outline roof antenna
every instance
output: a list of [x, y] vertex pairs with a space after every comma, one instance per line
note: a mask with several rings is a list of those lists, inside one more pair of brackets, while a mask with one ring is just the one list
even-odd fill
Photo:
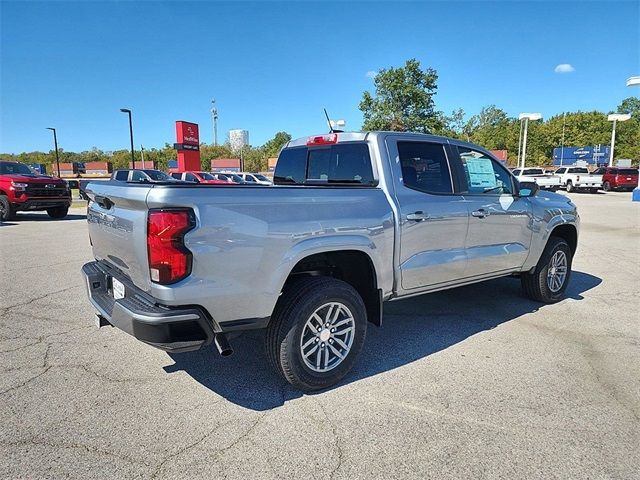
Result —
[[[327, 112], [326, 108], [323, 108], [326, 117], [330, 132], [331, 133], [342, 133], [345, 131], [343, 130], [338, 130], [333, 128], [333, 126], [332, 121], [331, 121]], [[344, 125], [344, 121], [341, 120], [336, 122], [337, 125], [340, 126]]]
[[326, 108], [323, 108], [327, 121], [329, 127], [330, 133], [334, 133], [334, 130], [331, 124], [331, 122], [328, 114]]

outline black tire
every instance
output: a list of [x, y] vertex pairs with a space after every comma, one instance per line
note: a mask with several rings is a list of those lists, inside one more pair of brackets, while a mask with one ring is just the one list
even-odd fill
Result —
[[597, 194], [598, 192], [598, 188], [590, 188], [589, 191], [592, 194]]
[[48, 215], [52, 218], [57, 219], [61, 219], [65, 217], [68, 213], [69, 207], [63, 206], [59, 207], [57, 207], [48, 209], [46, 210]]
[[15, 215], [15, 212], [11, 204], [6, 195], [0, 195], [0, 221], [5, 221], [13, 219]]
[[571, 181], [568, 181], [566, 185], [566, 190], [567, 192], [571, 192], [575, 190]]
[[[533, 300], [549, 304], [558, 302], [564, 298], [564, 294], [571, 277], [572, 254], [571, 249], [567, 242], [561, 238], [551, 236], [541, 257], [535, 268], [533, 273], [523, 273], [521, 276], [521, 282], [525, 295]], [[554, 291], [548, 285], [547, 279], [552, 260], [558, 251], [564, 252], [567, 262], [566, 275], [562, 284], [558, 290]]]
[[[267, 355], [272, 366], [290, 384], [303, 391], [313, 391], [327, 388], [339, 382], [352, 368], [363, 346], [366, 335], [367, 323], [366, 309], [363, 300], [355, 289], [347, 283], [330, 277], [304, 277], [290, 283], [280, 297], [267, 329], [266, 342]], [[343, 360], [326, 372], [313, 371], [304, 361], [301, 345], [306, 323], [318, 309], [330, 302], [338, 302], [349, 309], [353, 319], [353, 336], [351, 346]], [[330, 351], [327, 344], [326, 352]], [[321, 360], [323, 354], [319, 353]]]
[[611, 185], [609, 181], [605, 181], [603, 184], [603, 189], [606, 193], [607, 192], [611, 191]]

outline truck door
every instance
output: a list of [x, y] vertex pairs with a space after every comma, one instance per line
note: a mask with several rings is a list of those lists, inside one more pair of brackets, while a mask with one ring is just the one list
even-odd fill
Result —
[[468, 209], [469, 223], [466, 243], [467, 263], [464, 277], [472, 277], [512, 270], [520, 270], [528, 255], [532, 236], [532, 210], [529, 199], [517, 197], [514, 179], [505, 167], [485, 153], [466, 147], [458, 146], [457, 148], [464, 172], [462, 191]]
[[468, 212], [462, 195], [456, 193], [447, 155], [448, 145], [436, 141], [422, 141], [408, 135], [390, 137], [387, 141], [395, 183], [395, 194], [399, 212], [400, 234], [400, 262], [401, 284], [403, 290], [416, 290], [426, 287], [442, 285], [460, 279], [464, 273], [466, 261], [464, 245], [468, 223]]

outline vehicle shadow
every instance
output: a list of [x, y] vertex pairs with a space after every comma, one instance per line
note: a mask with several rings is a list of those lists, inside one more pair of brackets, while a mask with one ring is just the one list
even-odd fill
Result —
[[[364, 348], [354, 368], [345, 379], [333, 388], [400, 367], [454, 345], [476, 334], [542, 308], [553, 308], [522, 297], [519, 279], [503, 278], [496, 280], [393, 302], [386, 303], [382, 328], [369, 325]], [[249, 409], [263, 411], [281, 406], [286, 401], [303, 395], [277, 376], [268, 363], [264, 347], [264, 331], [252, 331], [230, 340], [235, 352], [231, 357], [221, 357], [213, 346], [194, 352], [169, 355], [176, 363], [163, 368], [168, 373], [183, 371], [207, 388], [230, 401]], [[574, 270], [567, 293], [568, 299], [583, 300], [582, 294], [600, 284], [600, 278]]]
[[22, 221], [26, 221], [47, 222], [51, 221], [54, 222], [58, 222], [62, 220], [68, 221], [69, 220], [73, 221], [76, 220], [86, 220], [86, 214], [70, 214], [66, 215], [63, 219], [56, 219], [52, 218], [45, 212], [39, 212], [25, 213], [19, 212], [8, 222], [2, 222], [8, 226], [12, 226], [17, 224]]

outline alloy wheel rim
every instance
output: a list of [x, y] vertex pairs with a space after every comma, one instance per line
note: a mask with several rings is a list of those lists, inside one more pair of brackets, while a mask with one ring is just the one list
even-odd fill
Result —
[[321, 306], [314, 311], [304, 325], [300, 341], [300, 350], [305, 365], [314, 372], [324, 373], [334, 369], [347, 357], [352, 347], [355, 333], [355, 322], [352, 314], [348, 307], [339, 302], [330, 302]]
[[560, 250], [559, 249], [552, 257], [549, 263], [547, 274], [547, 285], [551, 292], [556, 293], [561, 290], [566, 280], [568, 269], [568, 263], [566, 253]]

